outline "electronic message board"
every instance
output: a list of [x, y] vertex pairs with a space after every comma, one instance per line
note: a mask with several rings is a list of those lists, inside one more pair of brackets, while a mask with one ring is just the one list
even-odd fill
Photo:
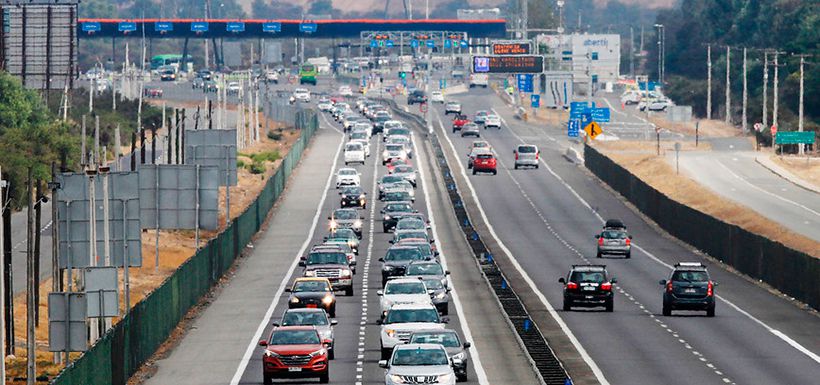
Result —
[[530, 43], [525, 42], [516, 42], [512, 43], [492, 43], [492, 53], [495, 55], [526, 55], [531, 53]]
[[472, 73], [543, 73], [543, 57], [532, 55], [518, 55], [516, 56], [473, 56], [472, 65]]

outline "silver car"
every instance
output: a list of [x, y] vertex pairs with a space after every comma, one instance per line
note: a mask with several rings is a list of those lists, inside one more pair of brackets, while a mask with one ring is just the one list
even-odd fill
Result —
[[399, 165], [394, 168], [391, 174], [392, 175], [400, 176], [401, 177], [412, 184], [413, 188], [417, 186], [416, 175], [416, 171], [412, 166], [404, 165]]
[[628, 234], [625, 228], [604, 228], [603, 231], [595, 236], [597, 240], [597, 258], [600, 258], [604, 255], [624, 255], [625, 258], [631, 258], [631, 242], [632, 236]]
[[461, 342], [458, 333], [453, 330], [445, 329], [446, 330], [426, 331], [421, 331], [413, 334], [409, 343], [426, 343], [439, 344], [443, 346], [447, 352], [452, 364], [458, 382], [468, 381], [467, 368], [469, 359], [466, 349], [471, 347], [471, 342]]
[[330, 320], [324, 309], [318, 308], [298, 308], [285, 310], [281, 319], [280, 323], [274, 323], [273, 326], [313, 326], [318, 332], [323, 344], [327, 347], [329, 359], [335, 359], [335, 343], [334, 327], [339, 322], [336, 320]]
[[540, 152], [537, 146], [528, 144], [519, 144], [514, 150], [515, 157], [515, 161], [514, 168], [518, 169], [521, 167], [533, 167], [537, 169], [539, 166], [539, 162]]
[[348, 228], [352, 229], [358, 238], [361, 239], [362, 235], [363, 218], [361, 217], [356, 209], [348, 208], [341, 208], [333, 211], [332, 215], [328, 217], [330, 231], [340, 228]]
[[407, 344], [396, 346], [389, 360], [379, 360], [379, 366], [386, 369], [385, 380], [385, 385], [404, 384], [443, 384], [451, 385], [456, 383], [456, 377], [450, 362], [447, 352], [441, 344]]
[[398, 191], [406, 191], [411, 198], [411, 202], [415, 202], [415, 196], [414, 198], [415, 193], [413, 185], [402, 177], [400, 181], [385, 185], [383, 191], [385, 193], [393, 192]]
[[480, 137], [480, 133], [478, 124], [472, 123], [467, 123], [462, 126], [461, 133], [461, 137], [472, 136], [476, 137]]

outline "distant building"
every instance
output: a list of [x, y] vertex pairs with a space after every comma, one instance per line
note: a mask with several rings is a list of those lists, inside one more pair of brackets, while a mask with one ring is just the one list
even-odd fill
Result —
[[570, 34], [568, 35], [539, 35], [537, 38], [539, 45], [546, 45], [548, 49], [546, 55], [553, 68], [569, 70], [572, 72], [576, 90], [586, 90], [591, 80], [594, 89], [600, 89], [608, 82], [617, 82], [620, 75], [620, 34]]

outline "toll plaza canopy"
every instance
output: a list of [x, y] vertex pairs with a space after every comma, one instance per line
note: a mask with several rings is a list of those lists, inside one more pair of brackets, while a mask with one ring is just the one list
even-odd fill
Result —
[[249, 19], [244, 20], [230, 19], [79, 19], [77, 27], [79, 38], [137, 37], [160, 38], [314, 38], [359, 38], [364, 31], [442, 31], [465, 32], [469, 38], [504, 38], [506, 34], [506, 23], [504, 19], [490, 20], [424, 19], [418, 20], [380, 19], [321, 20], [271, 20]]

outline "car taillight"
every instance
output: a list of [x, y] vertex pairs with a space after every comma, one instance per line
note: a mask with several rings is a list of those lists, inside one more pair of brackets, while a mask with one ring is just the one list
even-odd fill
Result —
[[567, 289], [571, 290], [578, 289], [578, 284], [573, 282], [568, 282], [566, 286]]
[[627, 246], [631, 245], [631, 239], [627, 238], [625, 239], [625, 243]]
[[537, 152], [535, 158], [537, 160], [539, 160], [540, 152]]
[[516, 151], [515, 153], [515, 160], [518, 160], [519, 159], [519, 155]]
[[707, 296], [712, 296], [713, 294], [713, 283], [710, 281], [709, 280], [707, 287]]
[[671, 281], [671, 280], [667, 282], [666, 287], [666, 291], [670, 293], [673, 292], [673, 285]]
[[603, 237], [599, 237], [601, 238], [598, 238], [598, 244], [599, 246], [604, 244], [604, 240]]
[[612, 284], [609, 282], [604, 282], [606, 283], [602, 283], [600, 287], [602, 291], [610, 291], [612, 288]]

